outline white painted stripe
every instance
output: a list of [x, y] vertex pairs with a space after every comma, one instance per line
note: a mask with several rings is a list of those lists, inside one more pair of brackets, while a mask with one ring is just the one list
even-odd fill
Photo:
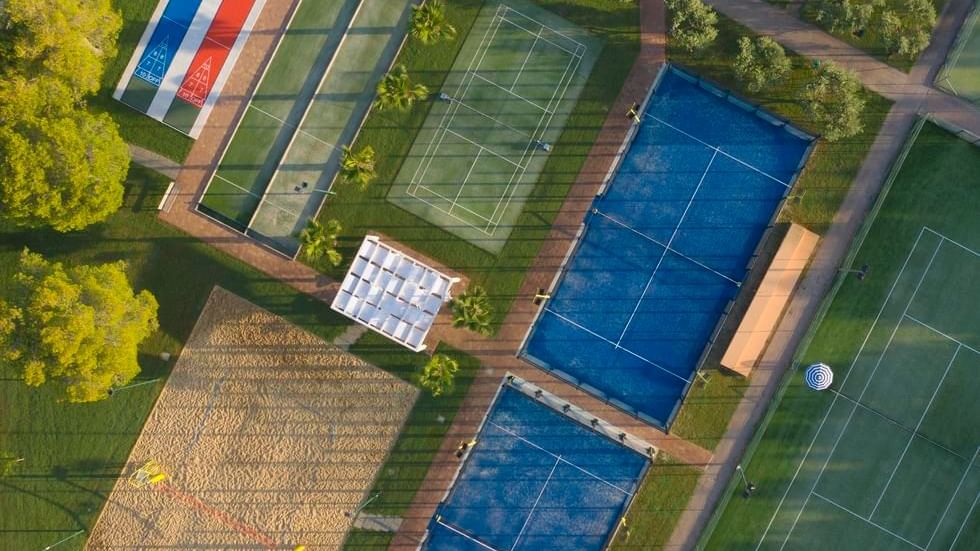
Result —
[[166, 116], [181, 84], [190, 67], [190, 65], [200, 48], [220, 6], [222, 0], [202, 0], [200, 5], [183, 39], [179, 45], [175, 45], [176, 51], [173, 59], [146, 113], [147, 116], [160, 121]]
[[157, 5], [149, 21], [144, 30], [143, 34], [120, 79], [113, 94], [113, 99], [120, 100], [126, 89], [149, 41], [157, 27], [168, 2], [161, 0]]

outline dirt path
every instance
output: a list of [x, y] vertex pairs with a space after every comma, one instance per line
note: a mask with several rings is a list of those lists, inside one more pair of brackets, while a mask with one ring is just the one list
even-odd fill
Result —
[[751, 384], [731, 419], [726, 432], [675, 529], [666, 549], [693, 549], [729, 483], [750, 439], [767, 408], [804, 335], [812, 322], [823, 298], [827, 295], [856, 234], [879, 193], [889, 170], [918, 114], [926, 112], [974, 131], [980, 130], [980, 116], [972, 105], [932, 89], [931, 82], [952, 43], [969, 4], [968, 0], [950, 0], [930, 44], [908, 75], [900, 72], [780, 10], [757, 0], [707, 0], [721, 12], [761, 33], [773, 35], [782, 43], [805, 55], [833, 59], [855, 70], [866, 86], [895, 101], [830, 228], [824, 236], [813, 260], [751, 379]]

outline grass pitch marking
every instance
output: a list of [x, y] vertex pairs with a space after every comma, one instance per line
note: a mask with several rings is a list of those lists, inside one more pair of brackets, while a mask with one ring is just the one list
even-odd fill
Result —
[[[551, 123], [555, 115], [557, 105], [563, 99], [572, 79], [568, 77], [570, 69], [573, 77], [582, 60], [586, 47], [580, 43], [508, 6], [499, 5], [454, 94], [449, 100], [453, 105], [444, 112], [436, 131], [440, 135], [427, 146], [423, 160], [418, 166], [406, 193], [485, 235], [492, 236], [496, 229], [513, 196], [514, 184], [526, 173], [528, 156], [533, 154], [538, 142], [538, 137]], [[530, 60], [535, 47], [540, 42], [545, 42], [572, 55], [554, 89], [547, 105], [543, 106], [513, 91]], [[485, 150], [515, 167], [506, 186], [500, 194], [492, 214], [488, 217], [460, 204], [463, 191], [480, 157]], [[535, 37], [528, 49], [512, 86], [506, 87], [478, 73], [498, 32], [504, 22]], [[422, 183], [447, 134], [451, 134], [477, 147], [477, 151], [463, 180], [460, 184], [455, 197], [451, 198], [436, 192]], [[464, 99], [472, 84], [477, 79], [498, 89], [540, 111], [535, 129], [529, 134], [512, 126], [465, 102]], [[477, 114], [496, 125], [528, 138], [520, 159], [515, 160], [454, 131], [451, 127], [461, 107]], [[545, 30], [576, 44], [574, 52], [543, 36]], [[505, 16], [511, 12], [540, 26], [538, 31], [532, 31]], [[421, 189], [449, 202], [448, 209], [418, 195]], [[453, 213], [458, 208], [486, 223], [482, 228]]]
[[[932, 531], [925, 547], [915, 543], [871, 520], [901, 465], [912, 442], [918, 434], [918, 430], [925, 419], [952, 365], [962, 350], [966, 349], [980, 355], [980, 351], [937, 329], [911, 316], [908, 312], [943, 245], [948, 243], [979, 257], [979, 253], [927, 227], [922, 227], [885, 299], [839, 388], [844, 387], [872, 334], [877, 327], [883, 313], [890, 303], [892, 295], [903, 277], [912, 257], [917, 250], [922, 237], [927, 231], [938, 237], [938, 242], [915, 286], [898, 320], [851, 410], [820, 470], [779, 548], [784, 549], [811, 499], [814, 496], [922, 551], [928, 549], [945, 519], [948, 512], [974, 464], [979, 447], [975, 452], [948, 501], [942, 515]], [[909, 439], [877, 500], [871, 513], [865, 517], [842, 505], [816, 491], [818, 485], [859, 406], [863, 406], [861, 400], [874, 379], [879, 366], [887, 353], [900, 326], [906, 320], [916, 323], [957, 345], [940, 378]], [[760, 549], [798, 477], [841, 394], [836, 393], [830, 405], [768, 524], [756, 547]], [[976, 506], [978, 495], [957, 531], [954, 545]], [[952, 454], [943, 446], [938, 447]], [[966, 459], [958, 454], [952, 453], [962, 459]]]

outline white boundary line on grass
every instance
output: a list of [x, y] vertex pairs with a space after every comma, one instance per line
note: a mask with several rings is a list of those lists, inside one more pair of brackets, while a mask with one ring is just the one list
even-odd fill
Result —
[[980, 354], [980, 351], [968, 345], [930, 325], [908, 314], [907, 313], [904, 317], [949, 340], [975, 353]]
[[[972, 469], [978, 454], [980, 454], [980, 446], [978, 446], [966, 468], [956, 488], [950, 498], [925, 547], [928, 550], [931, 544], [943, 523], [953, 503], [965, 481]], [[964, 523], [971, 517], [968, 513], [964, 518]]]
[[[870, 338], [891, 298], [898, 284], [905, 272], [926, 228], [924, 226], [917, 236], [904, 262], [890, 288], [878, 312], [844, 378], [840, 386], [842, 389], [853, 372], [853, 368]], [[756, 551], [760, 549], [766, 538], [787, 497], [807, 460], [815, 444], [818, 437], [838, 400], [839, 396], [836, 392], [805, 453], [769, 521], [755, 549]]]
[[861, 516], [852, 510], [814, 491], [810, 494], [842, 510], [867, 523], [912, 546], [921, 551], [926, 551], [926, 549], [920, 546], [898, 534], [872, 521]]
[[977, 504], [980, 499], [980, 493], [978, 493], [973, 502], [971, 506], [959, 528], [954, 539], [949, 548], [950, 551], [955, 547], [963, 530], [964, 527], [969, 519], [970, 519]]

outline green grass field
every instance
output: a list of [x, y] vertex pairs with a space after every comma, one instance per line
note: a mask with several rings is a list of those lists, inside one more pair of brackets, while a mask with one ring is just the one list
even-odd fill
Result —
[[963, 98], [980, 104], [980, 31], [977, 26], [977, 21], [980, 17], [980, 5], [975, 5], [960, 29], [957, 39], [952, 48], [943, 67], [937, 76], [936, 81], [937, 85]]
[[[63, 234], [42, 230], [0, 229], [0, 298], [6, 293], [17, 264], [17, 256], [25, 246], [68, 265], [126, 260], [134, 287], [151, 291], [159, 302], [160, 329], [141, 345], [139, 360], [142, 368], [139, 382], [167, 376], [213, 286], [219, 285], [329, 341], [346, 329], [347, 321], [321, 302], [259, 272], [158, 220], [156, 208], [169, 179], [136, 166], [130, 172], [125, 206], [107, 221], [80, 232]], [[148, 413], [163, 385], [163, 381], [118, 391], [109, 399], [88, 405], [60, 403], [53, 389], [27, 387], [16, 374], [0, 367], [0, 449], [27, 458], [14, 475], [0, 480], [0, 549], [40, 549], [76, 531], [90, 526], [124, 463]], [[81, 536], [57, 549], [80, 549], [85, 538]], [[160, 361], [159, 352], [171, 352], [171, 362]]]
[[980, 221], [975, 214], [980, 192], [968, 176], [980, 170], [980, 150], [927, 123], [914, 143], [854, 257], [855, 264], [869, 264], [873, 272], [862, 282], [847, 276], [799, 360], [803, 367], [819, 360], [835, 367], [834, 391], [819, 393], [804, 388], [801, 369], [792, 374], [777, 406], [753, 446], [745, 471], [760, 488], [750, 500], [731, 497], [705, 542], [706, 549], [778, 549], [786, 542], [786, 549], [970, 549], [980, 537], [980, 512], [976, 507], [980, 486], [977, 446], [980, 441], [977, 370], [980, 366], [979, 288], [975, 280], [980, 267]]
[[200, 204], [205, 212], [242, 231], [247, 227], [281, 158], [317, 88], [320, 79], [337, 50], [342, 36], [358, 4], [357, 0], [302, 1], [293, 17], [219, 162]]
[[484, 4], [440, 90], [451, 99], [438, 101], [432, 106], [388, 194], [389, 201], [496, 255], [504, 246], [549, 156], [537, 143], [556, 143], [602, 45], [581, 29], [537, 7], [521, 2], [491, 0]]
[[121, 136], [128, 142], [158, 153], [177, 162], [183, 162], [194, 142], [191, 138], [150, 118], [112, 98], [112, 94], [134, 51], [159, 0], [112, 0], [112, 5], [123, 17], [123, 26], [117, 43], [118, 51], [115, 57], [107, 61], [99, 93], [87, 101], [94, 112], [107, 112], [119, 126]]
[[[889, 54], [887, 49], [878, 30], [878, 25], [871, 24], [860, 37], [849, 31], [831, 32], [828, 26], [815, 20], [813, 4], [805, 1], [799, 13], [803, 19], [822, 28], [830, 34], [857, 48], [863, 50], [874, 57], [889, 64], [907, 73], [911, 69], [917, 58], [911, 58]], [[885, 4], [901, 15], [904, 11], [902, 0], [886, 0]], [[937, 16], [942, 12], [947, 0], [932, 0]]]

